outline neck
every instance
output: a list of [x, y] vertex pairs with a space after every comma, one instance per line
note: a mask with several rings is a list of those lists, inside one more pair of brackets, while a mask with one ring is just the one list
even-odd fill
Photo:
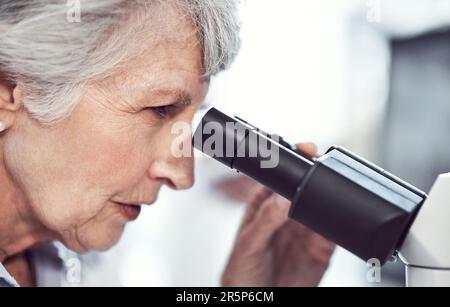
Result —
[[31, 248], [38, 245], [54, 240], [55, 238], [49, 231], [34, 218], [24, 197], [7, 172], [2, 154], [1, 139], [0, 142], [0, 222], [0, 264], [9, 258], [22, 253]]

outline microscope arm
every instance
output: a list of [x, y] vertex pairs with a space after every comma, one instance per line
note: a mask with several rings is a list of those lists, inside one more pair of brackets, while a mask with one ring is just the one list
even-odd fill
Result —
[[429, 196], [420, 210], [402, 246], [399, 250], [400, 259], [406, 264], [406, 274], [407, 286], [450, 286], [450, 224], [449, 220], [450, 216], [450, 173], [439, 176]]

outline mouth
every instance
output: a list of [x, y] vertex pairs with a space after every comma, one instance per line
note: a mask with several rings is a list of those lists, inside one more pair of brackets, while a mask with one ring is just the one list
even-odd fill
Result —
[[114, 204], [115, 204], [119, 211], [119, 212], [126, 220], [131, 221], [135, 221], [139, 216], [143, 206], [149, 206], [155, 203], [156, 201], [156, 197], [154, 198], [150, 198], [138, 200], [128, 201], [125, 202], [121, 200], [117, 199], [111, 199], [110, 201]]
[[125, 218], [130, 221], [136, 221], [139, 216], [142, 208], [141, 205], [136, 205], [114, 202], [117, 206], [121, 215]]

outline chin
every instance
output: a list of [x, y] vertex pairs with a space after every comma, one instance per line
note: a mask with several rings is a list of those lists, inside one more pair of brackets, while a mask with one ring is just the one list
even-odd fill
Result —
[[120, 227], [116, 226], [113, 228], [97, 229], [93, 231], [89, 231], [84, 233], [80, 233], [75, 240], [63, 240], [64, 245], [75, 252], [79, 253], [96, 252], [102, 252], [108, 250], [117, 244], [120, 240], [123, 234], [124, 230], [124, 226]]

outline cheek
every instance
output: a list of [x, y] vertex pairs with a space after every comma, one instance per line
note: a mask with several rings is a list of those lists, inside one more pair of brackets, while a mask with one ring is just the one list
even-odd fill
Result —
[[11, 172], [18, 183], [32, 211], [43, 224], [49, 228], [58, 232], [64, 231], [92, 220], [97, 216], [106, 221], [111, 219], [114, 214], [109, 199], [115, 194], [125, 191], [142, 179], [150, 160], [148, 146], [141, 136], [131, 130], [119, 129], [100, 124], [93, 126], [72, 126], [62, 129], [57, 129], [49, 131], [36, 128], [16, 137], [14, 142], [6, 146], [12, 154], [7, 154], [8, 164], [11, 168]]
[[137, 134], [130, 131], [129, 132], [117, 133], [113, 135], [100, 135], [90, 140], [91, 146], [85, 150], [83, 154], [86, 158], [85, 164], [86, 168], [90, 168], [86, 176], [90, 178], [89, 181], [96, 184], [98, 188], [102, 188], [108, 193], [119, 193], [137, 184], [144, 176], [151, 162], [148, 141], [144, 140]]
[[85, 176], [89, 177], [91, 181], [102, 182], [107, 182], [112, 179], [124, 176], [131, 176], [140, 164], [139, 153], [142, 150], [136, 142], [133, 143], [131, 134], [115, 135], [99, 135], [85, 140], [86, 147], [78, 154], [84, 158], [80, 163], [85, 165], [86, 169]]
[[[39, 200], [41, 213], [50, 224], [56, 229], [65, 229], [84, 224], [88, 221], [92, 224], [100, 224], [114, 219], [114, 209], [109, 201], [112, 196], [128, 189], [141, 179], [146, 168], [142, 146], [133, 141], [133, 136], [128, 133], [109, 135], [93, 133], [78, 140], [84, 145], [73, 147], [70, 155], [55, 157], [58, 162], [56, 167], [51, 169], [48, 175], [53, 177], [43, 190], [45, 196]], [[66, 144], [66, 148], [70, 148], [70, 144]]]
[[89, 105], [84, 107], [86, 113], [91, 113], [95, 121], [84, 121], [85, 116], [81, 116], [81, 119], [74, 118], [73, 125], [77, 131], [77, 140], [69, 140], [68, 146], [72, 148], [73, 153], [72, 156], [73, 162], [68, 163], [80, 166], [79, 176], [83, 181], [95, 186], [97, 191], [103, 189], [106, 194], [118, 192], [114, 190], [123, 188], [127, 183], [131, 183], [142, 177], [149, 163], [146, 140], [142, 137], [142, 128], [140, 131], [136, 126], [135, 119], [131, 116], [122, 115], [120, 116], [108, 109], [100, 109], [94, 105]]

